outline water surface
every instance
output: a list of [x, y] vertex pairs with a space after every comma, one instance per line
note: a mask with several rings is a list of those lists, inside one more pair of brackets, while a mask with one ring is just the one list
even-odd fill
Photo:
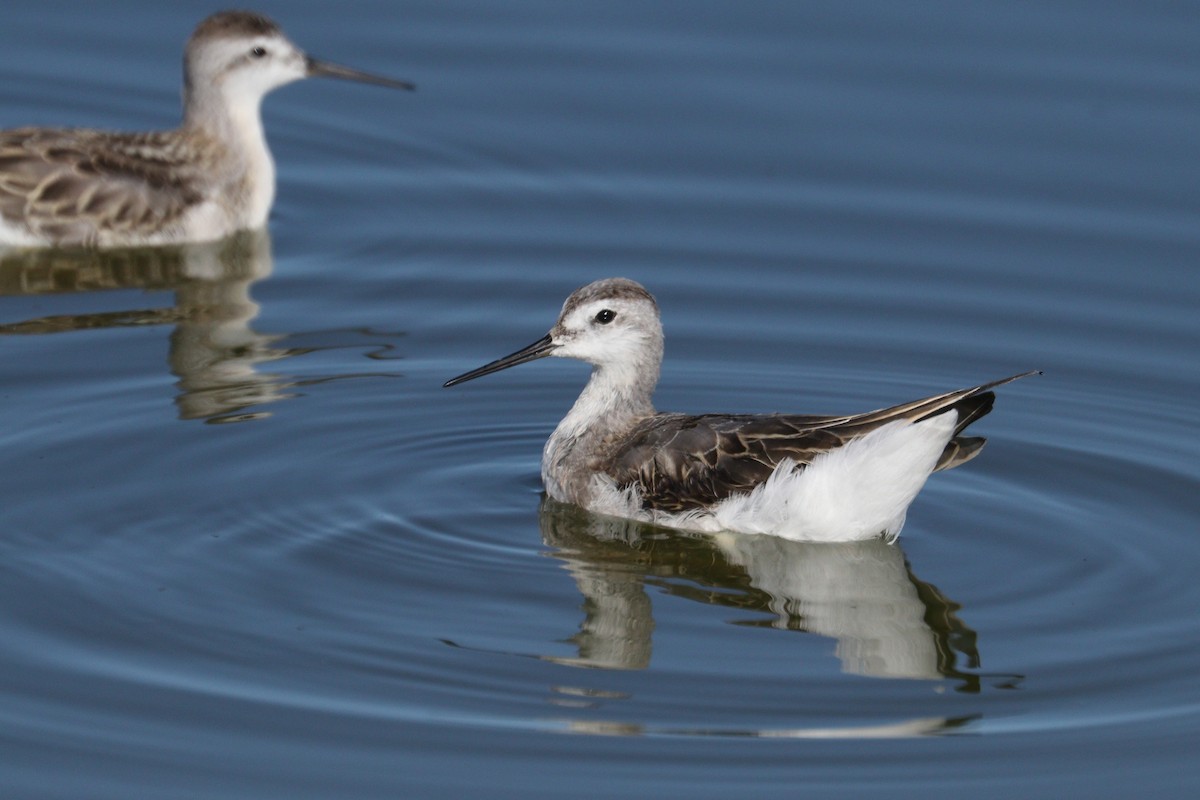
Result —
[[[264, 106], [280, 184], [270, 231], [194, 248], [0, 254], [0, 437], [5, 467], [0, 500], [0, 794], [16, 797], [696, 797], [755, 796], [1183, 797], [1200, 788], [1193, 747], [1200, 728], [1197, 446], [1200, 79], [1193, 9], [1168, 5], [618, 3], [348, 3], [333, 21], [318, 2], [262, 5], [316, 55], [418, 82], [414, 96], [316, 80], [278, 91]], [[587, 377], [582, 365], [545, 361], [448, 391], [441, 382], [543, 335], [572, 288], [610, 274], [637, 278], [659, 298], [668, 356], [656, 402], [666, 411], [861, 411], [1038, 367], [1046, 375], [1002, 388], [977, 461], [929, 480], [898, 543], [815, 546], [763, 537], [692, 536], [595, 517], [541, 498], [539, 449]], [[177, 119], [179, 47], [209, 5], [119, 2], [90, 17], [71, 4], [11, 2], [0, 30], [0, 123], [164, 127]]]

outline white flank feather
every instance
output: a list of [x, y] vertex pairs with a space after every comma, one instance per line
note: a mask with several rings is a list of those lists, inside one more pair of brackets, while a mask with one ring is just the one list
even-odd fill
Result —
[[9, 247], [25, 247], [42, 245], [46, 242], [30, 234], [19, 226], [7, 222], [0, 215], [0, 252]]
[[794, 462], [783, 460], [769, 479], [749, 493], [731, 496], [708, 509], [681, 513], [657, 512], [643, 509], [635, 487], [619, 490], [606, 476], [597, 476], [598, 482], [589, 511], [637, 519], [669, 527], [710, 532], [724, 531], [773, 535], [799, 541], [841, 542], [883, 537], [891, 541], [899, 535], [908, 508], [936, 466], [938, 458], [953, 435], [958, 413], [950, 411], [914, 424], [898, 419], [816, 458], [806, 469], [797, 471]]

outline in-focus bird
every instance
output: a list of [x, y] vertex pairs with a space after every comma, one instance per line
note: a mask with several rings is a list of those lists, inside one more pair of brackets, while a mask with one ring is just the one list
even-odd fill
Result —
[[932, 472], [960, 465], [978, 454], [986, 440], [962, 435], [966, 427], [991, 411], [995, 396], [991, 389], [1035, 372], [1026, 373], [868, 413], [835, 416], [716, 414], [689, 415], [657, 412], [650, 401], [660, 374], [664, 343], [657, 302], [640, 284], [622, 277], [593, 282], [569, 295], [551, 332], [529, 346], [447, 382], [446, 387], [547, 356], [575, 358], [590, 363], [594, 371], [578, 399], [546, 443], [541, 464], [542, 479], [549, 496], [600, 513], [684, 529], [772, 534], [797, 540], [842, 541], [898, 536], [908, 507]]

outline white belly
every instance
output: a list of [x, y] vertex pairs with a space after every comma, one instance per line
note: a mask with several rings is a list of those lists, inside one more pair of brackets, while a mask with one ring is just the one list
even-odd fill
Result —
[[938, 457], [953, 434], [957, 413], [950, 411], [919, 423], [892, 422], [817, 458], [806, 468], [797, 472], [784, 460], [769, 479], [747, 494], [731, 496], [702, 511], [674, 513], [642, 509], [636, 486], [620, 491], [607, 476], [598, 476], [589, 510], [610, 515], [643, 520], [668, 527], [707, 532], [729, 531], [738, 533], [767, 534], [800, 541], [857, 541], [881, 537], [894, 541], [904, 523], [906, 511], [937, 464]]
[[10, 223], [0, 216], [0, 248], [7, 247], [32, 247], [49, 245], [49, 242], [32, 235], [22, 227], [17, 226]]

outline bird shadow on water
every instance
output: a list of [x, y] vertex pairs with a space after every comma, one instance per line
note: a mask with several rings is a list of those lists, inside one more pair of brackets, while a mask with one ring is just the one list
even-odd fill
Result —
[[877, 540], [833, 544], [800, 542], [763, 535], [727, 534], [685, 534], [592, 513], [544, 497], [539, 514], [541, 534], [551, 556], [562, 561], [583, 596], [584, 620], [571, 640], [578, 656], [552, 659], [559, 663], [606, 669], [646, 669], [650, 663], [655, 625], [648, 589], [702, 603], [750, 612], [758, 617], [732, 623], [818, 635], [836, 640], [835, 652], [844, 673], [874, 678], [952, 680], [958, 692], [979, 693], [985, 679], [999, 689], [1019, 685], [1022, 675], [982, 675], [977, 633], [959, 618], [960, 607], [931, 584], [916, 577], [899, 545]]
[[[561, 562], [582, 596], [583, 617], [576, 632], [564, 640], [576, 652], [572, 656], [492, 651], [442, 639], [450, 647], [592, 670], [650, 671], [656, 626], [652, 595], [666, 595], [744, 612], [732, 624], [759, 627], [786, 635], [800, 633], [831, 639], [843, 673], [861, 678], [952, 683], [955, 692], [970, 696], [989, 688], [1014, 689], [1024, 680], [1022, 675], [982, 673], [977, 634], [959, 616], [960, 607], [931, 584], [916, 577], [900, 547], [880, 540], [833, 543], [798, 542], [765, 535], [681, 533], [634, 521], [598, 515], [543, 497], [538, 520], [547, 555]], [[828, 739], [918, 737], [968, 731], [981, 713], [906, 716], [892, 721], [869, 720], [847, 724], [845, 718], [831, 725], [753, 725], [729, 721], [698, 725], [591, 717], [603, 707], [632, 700], [628, 692], [583, 685], [573, 680], [554, 682], [552, 704], [577, 711], [555, 721], [566, 732], [608, 736], [663, 735], [693, 737]]]
[[296, 397], [303, 386], [348, 378], [401, 376], [398, 372], [380, 371], [306, 377], [270, 370], [265, 365], [322, 351], [346, 348], [364, 349], [366, 357], [382, 361], [399, 359], [393, 341], [403, 333], [362, 330], [311, 331], [302, 334], [260, 333], [251, 325], [262, 309], [251, 295], [252, 286], [267, 279], [273, 271], [270, 236], [262, 230], [242, 233], [217, 242], [165, 247], [104, 250], [72, 249], [0, 250], [0, 296], [47, 296], [125, 290], [174, 293], [174, 305], [99, 312], [50, 315], [0, 324], [0, 335], [38, 335], [145, 326], [171, 326], [167, 363], [179, 389], [175, 401], [180, 419], [220, 423], [249, 421], [270, 415], [259, 407]]

